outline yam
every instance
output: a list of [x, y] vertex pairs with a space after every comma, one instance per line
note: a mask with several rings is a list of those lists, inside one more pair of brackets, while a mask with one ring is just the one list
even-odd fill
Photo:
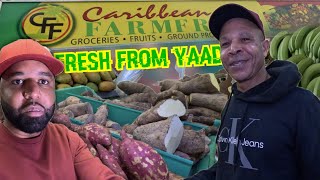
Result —
[[184, 130], [184, 133], [180, 143], [177, 149], [179, 151], [189, 154], [196, 154], [203, 153], [205, 150], [205, 144], [206, 146], [205, 140], [206, 136], [204, 131], [202, 130], [198, 131], [190, 130]]
[[159, 102], [154, 106], [149, 109], [138, 116], [134, 122], [134, 123], [138, 125], [142, 125], [154, 122], [160, 121], [166, 119], [166, 118], [159, 116], [157, 111], [161, 104], [165, 102], [164, 100], [163, 100]]
[[99, 84], [101, 82], [101, 78], [99, 72], [84, 72], [84, 74], [88, 80], [88, 81], [92, 82], [96, 84]]
[[81, 103], [81, 100], [77, 97], [74, 96], [70, 96], [68, 97], [64, 100], [58, 103], [58, 106], [59, 108], [68, 106], [68, 105]]
[[120, 99], [121, 101], [126, 103], [139, 102], [144, 102], [153, 104], [155, 101], [157, 97], [156, 94], [150, 93], [136, 93], [132, 94], [128, 96], [124, 97]]
[[107, 118], [108, 114], [108, 110], [107, 105], [104, 104], [99, 107], [94, 115], [94, 122], [101, 125], [105, 125], [106, 123]]
[[101, 81], [98, 86], [99, 91], [106, 92], [108, 92], [113, 90], [117, 87], [116, 86], [114, 82], [105, 81]]
[[72, 111], [75, 117], [85, 114], [93, 114], [93, 110], [92, 106], [89, 102], [85, 102], [85, 103], [72, 104], [67, 106], [62, 109], [67, 110], [68, 110]]
[[104, 102], [114, 104], [125, 107], [141, 111], [146, 111], [148, 110], [153, 106], [149, 103], [139, 102], [135, 102], [127, 103], [123, 102], [118, 99], [113, 99], [115, 100], [107, 100]]
[[71, 73], [72, 78], [74, 82], [79, 84], [86, 85], [88, 82], [88, 80], [84, 73]]
[[228, 96], [224, 94], [220, 93], [214, 94], [208, 94], [196, 93], [192, 93], [191, 95], [190, 93], [189, 103], [190, 105], [202, 107], [208, 108], [221, 113], [228, 100]]
[[125, 93], [125, 94], [130, 95], [136, 93], [148, 93], [155, 94], [155, 91], [151, 88], [150, 87], [145, 85], [141, 83], [138, 83], [130, 81], [122, 81], [117, 84], [117, 87]]
[[126, 175], [122, 169], [117, 161], [109, 151], [101, 145], [99, 144], [98, 143], [96, 147], [100, 158], [103, 164], [107, 166], [109, 168], [116, 174], [121, 176], [126, 179], [128, 179]]
[[191, 114], [195, 116], [200, 116], [213, 117], [213, 119], [218, 118], [216, 119], [220, 119], [221, 113], [218, 112], [211, 109], [210, 109], [203, 107], [189, 107], [189, 109], [187, 109], [186, 115], [187, 117], [190, 113]]
[[64, 125], [68, 128], [72, 127], [71, 126], [71, 122], [69, 117], [68, 116], [57, 111], [55, 111], [53, 116], [51, 120], [51, 122], [59, 124], [63, 124]]
[[182, 83], [178, 80], [170, 79], [166, 79], [164, 80], [159, 82], [160, 88], [161, 86], [160, 91], [162, 91], [160, 92], [165, 91], [170, 89], [177, 84]]
[[134, 130], [139, 126], [135, 124], [127, 124], [125, 125], [124, 125], [122, 129], [128, 134], [134, 135], [133, 134]]
[[[203, 74], [188, 81], [182, 82], [181, 81], [173, 83], [171, 80], [171, 82], [167, 80], [160, 82], [161, 90], [167, 90], [166, 88], [172, 89], [180, 91], [186, 95], [190, 95], [192, 93], [207, 93], [209, 94], [214, 93], [218, 93], [219, 91], [219, 85], [216, 78], [215, 78], [214, 74], [208, 73], [210, 74]], [[171, 87], [169, 86], [172, 85]]]
[[91, 123], [95, 121], [95, 117], [94, 114], [83, 114], [85, 115], [81, 115], [74, 118], [75, 119], [84, 123], [85, 124]]
[[218, 128], [214, 126], [207, 126], [209, 127], [205, 128], [205, 132], [206, 136], [216, 135], [218, 132]]
[[79, 95], [84, 96], [86, 96], [95, 100], [102, 101], [104, 101], [104, 99], [97, 95], [93, 92], [91, 90], [87, 90], [83, 92]]
[[162, 157], [149, 145], [143, 142], [139, 141], [133, 139], [128, 137], [124, 130], [120, 132], [122, 140], [120, 148], [120, 154], [121, 162], [123, 162], [124, 166], [128, 173], [128, 179], [156, 179], [167, 180], [169, 177], [169, 172], [166, 164]]
[[183, 152], [179, 151], [175, 151], [174, 154], [175, 155], [179, 156], [186, 159], [191, 160], [191, 157], [187, 154]]
[[144, 142], [152, 146], [153, 147], [166, 151], [166, 148], [164, 144], [164, 140], [167, 133], [169, 129], [171, 123], [171, 119], [169, 117], [168, 119], [143, 125], [136, 127], [134, 131], [133, 132], [133, 138]]
[[188, 102], [187, 103], [186, 95], [185, 95], [181, 92], [177, 90], [169, 89], [171, 90], [168, 90], [158, 93], [157, 97], [153, 104], [153, 105], [162, 100], [171, 99], [169, 98], [176, 99], [180, 100], [186, 107]]
[[110, 146], [112, 141], [111, 139], [112, 137], [110, 131], [106, 128], [98, 124], [94, 123], [91, 123], [84, 125], [79, 128], [75, 127], [76, 131], [79, 135], [84, 137], [87, 139], [95, 146], [98, 144], [100, 144], [106, 147]]
[[119, 123], [112, 121], [107, 119], [105, 125], [107, 128], [111, 128], [117, 130], [121, 130], [122, 128]]
[[112, 81], [113, 79], [108, 71], [103, 71], [105, 72], [99, 72], [100, 76], [103, 81]]

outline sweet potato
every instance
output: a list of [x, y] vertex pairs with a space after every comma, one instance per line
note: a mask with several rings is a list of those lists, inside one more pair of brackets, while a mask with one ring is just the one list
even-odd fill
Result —
[[85, 115], [81, 115], [74, 118], [75, 119], [84, 123], [85, 124], [86, 124], [94, 122], [95, 118], [94, 114], [83, 114]]
[[169, 172], [166, 164], [162, 157], [149, 145], [143, 142], [139, 141], [133, 139], [128, 137], [125, 131], [121, 131], [122, 142], [120, 148], [120, 154], [121, 162], [123, 163], [128, 174], [129, 179], [156, 179], [167, 180], [169, 177]]
[[98, 124], [105, 125], [106, 123], [107, 118], [108, 114], [108, 110], [107, 105], [104, 104], [99, 107], [94, 115], [94, 122]]
[[150, 87], [145, 85], [141, 83], [138, 83], [130, 81], [122, 81], [117, 84], [117, 87], [125, 93], [125, 94], [130, 95], [136, 93], [148, 93], [155, 94], [155, 91], [151, 88]]
[[113, 156], [117, 161], [120, 166], [121, 164], [119, 150], [120, 149], [121, 141], [116, 138], [112, 137], [112, 143], [109, 147], [108, 150]]
[[66, 109], [72, 111], [75, 117], [85, 114], [93, 114], [93, 109], [90, 103], [86, 102], [84, 103], [72, 104], [65, 107], [62, 109]]
[[74, 96], [70, 96], [68, 97], [64, 100], [58, 103], [58, 106], [59, 108], [68, 106], [68, 105], [81, 103], [81, 100], [77, 97]]
[[117, 161], [109, 151], [101, 145], [99, 144], [97, 144], [96, 147], [100, 158], [103, 164], [110, 168], [114, 173], [121, 176], [126, 179], [128, 179], [126, 175], [120, 166]]
[[57, 111], [55, 111], [53, 116], [51, 120], [51, 122], [59, 124], [63, 124], [64, 125], [68, 128], [72, 127], [71, 126], [71, 122], [69, 117], [68, 116]]
[[184, 177], [178, 175], [171, 172], [169, 172], [169, 180], [182, 180], [186, 178], [182, 178]]
[[227, 102], [228, 98], [228, 96], [224, 94], [220, 93], [212, 94], [193, 93], [191, 95], [190, 93], [189, 104], [194, 106], [205, 107], [214, 110], [218, 112], [222, 112], [223, 109]]
[[79, 135], [84, 137], [90, 141], [94, 146], [98, 144], [100, 144], [106, 147], [110, 146], [112, 141], [111, 139], [112, 137], [108, 129], [98, 124], [94, 123], [90, 123], [85, 125], [84, 125], [79, 128], [76, 129], [76, 131]]
[[68, 116], [70, 118], [74, 118], [74, 115], [72, 111], [67, 109], [61, 108], [59, 109], [56, 110], [56, 111], [62, 114], [64, 114]]
[[89, 150], [93, 156], [98, 157], [98, 155], [97, 151], [94, 146], [93, 146], [89, 140], [81, 136], [80, 136], [82, 140], [86, 143]]
[[186, 95], [190, 95], [192, 93], [206, 93], [210, 94], [211, 93], [218, 93], [219, 91], [219, 85], [216, 78], [214, 74], [208, 73], [210, 74], [203, 74], [188, 81], [181, 82], [181, 81], [176, 82], [172, 81], [165, 80], [160, 82], [161, 90], [162, 91], [168, 90], [166, 88], [172, 89], [180, 91]]

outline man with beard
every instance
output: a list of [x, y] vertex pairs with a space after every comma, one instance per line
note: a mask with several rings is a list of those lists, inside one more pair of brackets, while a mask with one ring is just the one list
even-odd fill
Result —
[[218, 155], [218, 162], [212, 167], [199, 173], [187, 179], [216, 180], [320, 180], [320, 173], [318, 165], [320, 161], [320, 100], [309, 91], [298, 87], [301, 76], [295, 64], [284, 60], [276, 60], [266, 67], [265, 61], [269, 48], [269, 41], [265, 39], [263, 25], [258, 15], [242, 6], [235, 4], [226, 4], [215, 10], [210, 17], [209, 26], [212, 33], [220, 42], [221, 52], [221, 60], [226, 71], [237, 82], [232, 85], [231, 96], [222, 114], [221, 125], [217, 135]]
[[80, 137], [75, 133], [67, 129], [64, 125], [49, 123], [53, 115], [55, 108], [55, 81], [54, 77], [63, 71], [63, 64], [52, 56], [49, 50], [35, 41], [28, 39], [21, 39], [7, 45], [0, 50], [0, 90], [1, 108], [4, 118], [2, 123], [0, 123], [0, 179], [7, 180], [30, 179], [35, 180], [54, 179], [69, 180], [84, 179], [88, 180], [107, 179], [124, 179], [119, 176], [115, 175], [112, 171], [102, 164], [100, 160], [92, 155]]

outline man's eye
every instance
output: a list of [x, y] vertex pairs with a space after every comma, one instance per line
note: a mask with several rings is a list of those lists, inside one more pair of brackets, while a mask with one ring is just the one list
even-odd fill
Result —
[[251, 40], [249, 39], [251, 38], [242, 38], [242, 41], [246, 42]]
[[227, 42], [223, 42], [222, 44], [221, 42], [221, 47], [227, 47], [229, 43]]
[[13, 79], [12, 84], [17, 85], [19, 85], [23, 83], [23, 80], [19, 79], [21, 80], [14, 80]]
[[42, 84], [46, 85], [49, 84], [49, 81], [41, 79], [40, 81], [39, 79], [39, 83]]

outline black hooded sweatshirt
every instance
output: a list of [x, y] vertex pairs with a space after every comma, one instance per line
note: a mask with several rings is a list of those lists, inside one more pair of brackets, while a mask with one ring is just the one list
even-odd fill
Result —
[[272, 76], [268, 80], [243, 93], [237, 90], [235, 83], [232, 88], [233, 94], [230, 99], [223, 112], [222, 121], [217, 138], [219, 160], [214, 166], [207, 170], [202, 171], [187, 179], [216, 180], [320, 180], [320, 100], [310, 92], [297, 86], [301, 76], [298, 71], [296, 65], [286, 61], [275, 61], [267, 67], [267, 71]]

